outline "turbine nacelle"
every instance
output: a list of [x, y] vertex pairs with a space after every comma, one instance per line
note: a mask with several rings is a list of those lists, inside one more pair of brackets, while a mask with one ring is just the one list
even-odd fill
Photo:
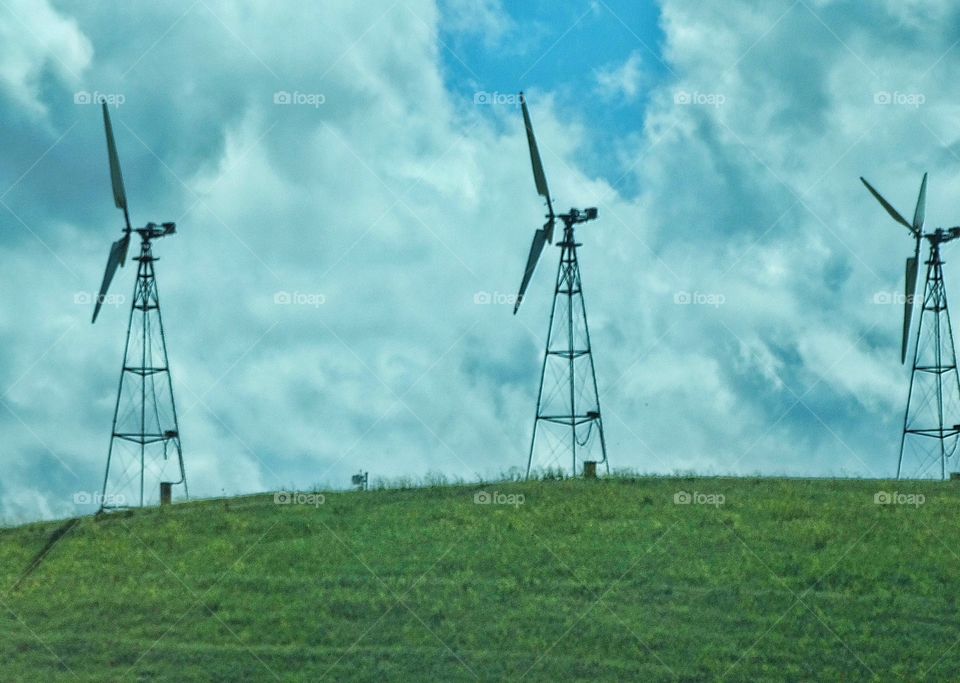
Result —
[[571, 225], [583, 223], [597, 219], [598, 215], [598, 208], [591, 207], [583, 210], [571, 208], [567, 214], [563, 214], [559, 216], [566, 225]]
[[174, 234], [176, 231], [176, 224], [173, 222], [165, 222], [159, 225], [153, 222], [149, 222], [146, 226], [135, 230], [144, 239], [154, 239]]
[[960, 237], [960, 227], [954, 227], [945, 229], [939, 228], [932, 233], [931, 232], [923, 236], [932, 243], [942, 244], [951, 241]]

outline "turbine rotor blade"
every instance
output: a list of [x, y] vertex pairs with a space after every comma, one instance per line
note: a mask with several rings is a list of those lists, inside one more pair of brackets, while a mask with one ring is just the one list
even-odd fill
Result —
[[916, 234], [915, 228], [903, 218], [899, 212], [888, 202], [862, 177], [860, 179], [871, 193], [885, 209], [892, 218]]
[[103, 101], [102, 108], [107, 143], [112, 187], [114, 196], [115, 206], [123, 210], [126, 222], [126, 229], [130, 230], [131, 226], [129, 221], [127, 199], [117, 150], [107, 104]]
[[95, 303], [95, 307], [91, 323], [95, 323], [97, 317], [103, 302], [112, 280], [129, 243], [129, 233], [122, 238], [114, 242], [111, 247], [102, 282], [98, 296]]
[[906, 355], [909, 343], [909, 334], [911, 326], [918, 267], [918, 257], [910, 257], [906, 260], [905, 275], [905, 295], [901, 358], [901, 363], [905, 362]]
[[554, 218], [551, 217], [548, 221], [543, 228], [543, 232], [545, 233], [546, 239], [548, 243], [552, 244], [554, 227], [556, 222]]
[[914, 216], [913, 221], [913, 230], [919, 235], [922, 231], [925, 218], [925, 206], [927, 179], [927, 174], [925, 171], [922, 181]]
[[119, 259], [119, 265], [123, 268], [126, 259], [130, 241], [130, 231], [126, 230], [124, 236], [121, 240], [121, 247]]
[[537, 143], [525, 98], [521, 91], [520, 95], [522, 110], [536, 187], [538, 193], [545, 198], [548, 204], [549, 214], [552, 219], [553, 215], [552, 203]]
[[537, 264], [541, 253], [546, 242], [547, 235], [545, 229], [538, 229], [535, 233], [531, 246], [526, 266], [513, 312], [516, 314], [521, 304], [527, 288]]

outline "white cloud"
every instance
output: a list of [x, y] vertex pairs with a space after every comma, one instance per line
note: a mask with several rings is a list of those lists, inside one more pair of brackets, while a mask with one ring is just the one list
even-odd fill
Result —
[[[325, 483], [342, 484], [361, 466], [376, 477], [442, 471], [472, 479], [524, 464], [557, 250], [549, 249], [518, 317], [506, 306], [473, 304], [476, 291], [513, 293], [542, 207], [532, 185], [520, 116], [514, 107], [476, 107], [445, 89], [437, 41], [441, 13], [432, 1], [407, 4], [318, 4], [294, 21], [263, 2], [240, 12], [227, 2], [194, 7], [153, 7], [150, 26], [116, 44], [114, 20], [92, 5], [76, 8], [77, 24], [99, 49], [83, 81], [108, 83], [132, 66], [115, 122], [135, 222], [176, 219], [179, 233], [157, 244], [158, 274], [191, 490], [200, 496]], [[668, 0], [663, 7], [664, 51], [675, 78], [648, 86], [651, 104], [628, 143], [641, 196], [631, 198], [578, 163], [592, 130], [570, 123], [548, 92], [527, 92], [551, 185], [560, 206], [599, 206], [601, 219], [577, 233], [612, 466], [645, 470], [890, 474], [899, 427], [889, 414], [907, 388], [898, 361], [898, 312], [867, 304], [875, 291], [897, 291], [909, 242], [858, 183], [865, 173], [907, 213], [922, 169], [931, 170], [928, 219], [950, 225], [960, 205], [946, 190], [957, 180], [953, 111], [932, 85], [954, 80], [946, 32], [928, 23], [929, 41], [895, 40], [898, 18], [820, 5], [779, 8], [733, 3], [714, 6]], [[99, 114], [72, 106], [72, 85], [61, 81], [16, 100], [21, 112], [45, 105], [60, 131], [78, 125], [5, 199], [46, 246], [9, 215], [0, 285], [17, 296], [0, 310], [7, 410], [0, 410], [5, 439], [4, 515], [61, 514], [73, 493], [100, 481], [126, 319], [123, 310], [107, 310], [94, 328], [72, 294], [95, 287], [120, 220], [110, 200]], [[13, 137], [3, 174], [12, 183], [57, 139], [38, 129]], [[914, 88], [929, 95], [920, 108], [874, 105], [875, 91]], [[272, 297], [278, 290], [324, 295], [323, 305], [278, 306]], [[273, 105], [280, 90], [325, 96], [322, 106]], [[677, 305], [678, 290], [724, 295], [717, 306]], [[611, 88], [628, 97], [630, 69], [611, 69]], [[3, 83], [35, 83], [40, 72], [22, 67]], [[131, 289], [129, 268], [117, 276], [117, 292]], [[142, 51], [171, 25], [161, 49]], [[470, 22], [497, 36], [495, 20]]]
[[488, 46], [498, 45], [502, 40], [514, 27], [514, 23], [502, 5], [501, 0], [440, 0], [444, 28], [449, 31], [466, 35], [477, 35], [482, 37]]
[[610, 98], [617, 97], [630, 101], [634, 100], [639, 95], [644, 79], [640, 51], [634, 51], [624, 63], [617, 66], [610, 66], [596, 70], [595, 75], [599, 92], [602, 96]]
[[36, 113], [45, 112], [40, 95], [42, 76], [48, 71], [67, 84], [77, 86], [94, 53], [89, 40], [79, 28], [75, 21], [54, 9], [47, 0], [8, 0], [0, 10], [0, 87], [17, 102]]
[[[908, 377], [899, 364], [899, 309], [868, 304], [875, 291], [899, 291], [903, 258], [910, 242], [859, 184], [858, 175], [878, 178], [884, 188], [899, 188], [895, 203], [910, 212], [921, 172], [929, 167], [941, 190], [930, 189], [929, 222], [948, 223], [958, 207], [943, 191], [955, 177], [955, 158], [945, 150], [954, 140], [949, 102], [936, 98], [934, 84], [954, 79], [955, 64], [941, 58], [950, 41], [930, 15], [921, 20], [930, 40], [920, 48], [896, 16], [822, 3], [769, 8], [747, 3], [715, 5], [677, 1], [663, 4], [664, 52], [677, 79], [651, 92], [637, 183], [643, 190], [644, 220], [654, 225], [661, 275], [680, 289], [723, 292], [727, 302], [717, 311], [691, 311], [685, 320], [669, 309], [654, 312], [659, 330], [679, 325], [667, 343], [677, 344], [674, 363], [683, 366], [688, 355], [712, 345], [712, 355], [728, 368], [723, 385], [744, 409], [744, 418], [730, 417], [748, 435], [781, 432], [768, 448], [751, 446], [752, 438], [732, 439], [710, 419], [720, 413], [709, 392], [700, 406], [698, 431], [713, 432], [725, 448], [714, 461], [716, 469], [787, 471], [889, 475], [894, 471], [900, 424], [889, 416], [903, 409]], [[876, 104], [878, 91], [927, 94], [923, 106]], [[679, 383], [702, 384], [701, 373], [691, 371]], [[732, 363], [731, 347], [751, 362]], [[666, 442], [657, 454], [683, 452]], [[738, 462], [730, 451], [750, 452]], [[800, 44], [789, 37], [804, 34]]]
[[[99, 52], [88, 79], [106, 81], [134, 65], [124, 82], [125, 103], [113, 115], [134, 223], [176, 219], [179, 233], [156, 244], [157, 270], [188, 476], [195, 496], [324, 483], [340, 485], [361, 465], [375, 476], [419, 475], [436, 469], [468, 478], [491, 476], [521, 463], [527, 438], [549, 270], [539, 273], [529, 319], [513, 319], [508, 306], [477, 306], [476, 291], [515, 291], [533, 229], [541, 223], [542, 208], [531, 179], [522, 124], [517, 108], [481, 109], [444, 91], [435, 47], [438, 15], [431, 2], [403, 6], [319, 7], [296, 22], [281, 19], [265, 4], [241, 16], [218, 4], [168, 10], [148, 33], [173, 25], [161, 49], [140, 54], [123, 43]], [[107, 309], [91, 328], [88, 308], [72, 304], [74, 291], [94, 288], [120, 221], [110, 199], [99, 111], [75, 108], [68, 99], [64, 126], [80, 121], [60, 145], [85, 178], [81, 209], [62, 207], [67, 215], [88, 216], [76, 224], [39, 223], [67, 270], [26, 231], [15, 250], [18, 267], [0, 277], [37, 282], [2, 328], [21, 342], [7, 353], [12, 375], [26, 374], [6, 399], [14, 413], [2, 416], [16, 457], [4, 487], [46, 480], [50, 510], [101, 480], [126, 316], [122, 309]], [[555, 119], [550, 97], [537, 97], [536, 115], [557, 196], [584, 205], [615, 192], [569, 163], [583, 132]], [[28, 216], [49, 175], [64, 172], [43, 164], [18, 186], [16, 209]], [[324, 95], [321, 106], [273, 104], [277, 91]], [[276, 305], [277, 291], [321, 294], [321, 306]], [[88, 7], [80, 21], [93, 36], [114, 28]], [[134, 276], [128, 267], [115, 279], [115, 292], [128, 293]], [[64, 475], [54, 482], [25, 464], [32, 460]], [[317, 43], [312, 26], [323, 24], [333, 39]], [[55, 92], [47, 105], [62, 116], [64, 100]], [[197, 68], [198, 46], [206, 46], [203, 69]]]

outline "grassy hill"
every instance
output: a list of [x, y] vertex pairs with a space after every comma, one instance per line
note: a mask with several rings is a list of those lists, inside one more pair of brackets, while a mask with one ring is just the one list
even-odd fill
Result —
[[[412, 680], [591, 679], [618, 680], [956, 680], [960, 666], [957, 593], [960, 586], [960, 484], [825, 480], [624, 478], [592, 482], [574, 480], [326, 494], [323, 504], [276, 504], [272, 495], [194, 503], [63, 523], [44, 523], [0, 530], [0, 680]], [[895, 504], [876, 504], [877, 491], [901, 493]], [[691, 503], [675, 503], [677, 492], [697, 493]], [[493, 502], [474, 502], [481, 488]]]

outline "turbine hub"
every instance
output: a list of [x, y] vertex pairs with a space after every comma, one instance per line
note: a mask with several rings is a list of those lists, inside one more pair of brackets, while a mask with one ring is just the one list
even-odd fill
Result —
[[598, 211], [597, 208], [592, 207], [583, 210], [571, 208], [567, 214], [563, 214], [559, 216], [564, 222], [568, 226], [586, 222], [597, 219], [598, 215]]

